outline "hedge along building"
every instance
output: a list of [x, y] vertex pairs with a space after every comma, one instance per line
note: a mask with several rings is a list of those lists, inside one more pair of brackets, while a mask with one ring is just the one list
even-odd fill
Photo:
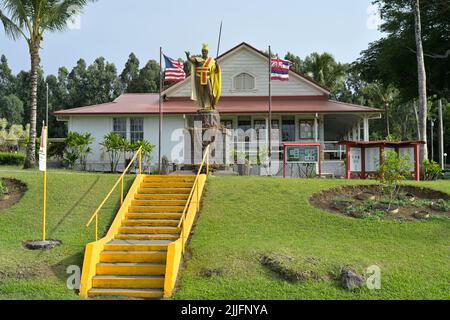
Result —
[[[305, 75], [290, 70], [289, 81], [272, 81], [272, 129], [280, 129], [279, 142], [273, 150], [274, 174], [282, 174], [282, 165], [276, 162], [283, 159], [281, 142], [320, 142], [322, 146], [322, 172], [341, 176], [345, 175], [344, 159], [346, 150], [337, 143], [342, 139], [358, 141], [369, 141], [369, 120], [380, 118], [382, 110], [330, 100], [330, 91]], [[88, 158], [88, 170], [109, 170], [109, 157], [101, 145], [104, 136], [110, 132], [117, 132], [133, 142], [144, 139], [157, 146], [159, 128], [159, 94], [122, 94], [114, 102], [59, 111], [54, 113], [60, 121], [68, 121], [68, 131], [83, 133], [89, 132], [96, 138], [92, 146], [93, 152]], [[257, 130], [269, 128], [269, 56], [246, 43], [242, 43], [216, 58], [222, 70], [222, 97], [217, 107], [220, 113], [223, 126], [228, 129]], [[188, 76], [185, 80], [170, 87], [163, 92], [164, 102], [163, 106], [164, 120], [162, 135], [161, 154], [174, 163], [190, 163], [190, 157], [183, 153], [183, 149], [188, 149], [190, 141], [179, 133], [193, 127], [194, 117], [198, 109], [191, 99], [191, 80]], [[153, 164], [157, 163], [158, 156], [156, 147], [152, 154]], [[261, 174], [257, 168], [252, 173]], [[267, 146], [268, 133], [264, 142]]]

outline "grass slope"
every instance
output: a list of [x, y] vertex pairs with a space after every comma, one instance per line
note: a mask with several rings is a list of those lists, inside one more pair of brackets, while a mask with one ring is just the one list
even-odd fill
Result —
[[[86, 222], [117, 179], [119, 175], [78, 173], [54, 170], [48, 173], [47, 232], [47, 238], [61, 240], [64, 245], [50, 251], [28, 251], [22, 247], [22, 240], [36, 240], [41, 238], [42, 178], [42, 173], [35, 171], [23, 171], [13, 167], [0, 167], [0, 177], [5, 177], [19, 179], [27, 184], [28, 190], [20, 202], [13, 207], [0, 212], [0, 299], [78, 299], [76, 293], [66, 287], [66, 282], [69, 275], [65, 272], [70, 265], [82, 266], [85, 244], [93, 240], [93, 226], [88, 235], [85, 226]], [[107, 226], [112, 220], [118, 206], [119, 193], [114, 193], [101, 212], [99, 228], [102, 232], [107, 231]], [[129, 176], [127, 180], [127, 188], [131, 184], [133, 177]]]
[[[209, 179], [203, 209], [190, 245], [192, 257], [186, 262], [176, 299], [450, 299], [449, 288], [450, 276], [448, 268], [450, 235], [450, 219], [421, 222], [403, 222], [359, 220], [322, 211], [311, 207], [308, 202], [311, 195], [324, 189], [350, 183], [342, 180], [287, 180], [263, 178], [217, 177]], [[279, 253], [293, 257], [292, 264], [295, 268], [314, 271], [325, 277], [330, 273], [338, 276], [341, 266], [351, 266], [363, 274], [371, 264], [381, 267], [382, 289], [373, 291], [366, 288], [352, 292], [342, 289], [334, 278], [327, 281], [310, 281], [294, 284], [284, 281], [260, 265], [257, 255], [266, 253]], [[419, 184], [450, 193], [450, 184], [445, 181]], [[208, 278], [201, 275], [205, 268], [223, 270], [223, 275]], [[362, 182], [353, 180], [353, 185]]]

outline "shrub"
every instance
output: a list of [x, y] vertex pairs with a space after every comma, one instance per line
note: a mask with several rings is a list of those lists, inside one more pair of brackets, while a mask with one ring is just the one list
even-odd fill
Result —
[[8, 189], [3, 181], [3, 180], [0, 179], [0, 195], [2, 195], [8, 193]]
[[75, 132], [70, 132], [65, 140], [66, 146], [64, 153], [64, 158], [72, 169], [78, 160], [82, 170], [86, 170], [86, 162], [87, 157], [92, 151], [90, 145], [94, 140], [90, 133], [86, 133], [82, 134]]
[[400, 190], [399, 185], [401, 181], [406, 179], [406, 177], [410, 174], [411, 166], [409, 163], [409, 155], [405, 155], [401, 157], [394, 151], [390, 151], [385, 154], [384, 163], [380, 167], [379, 172], [380, 182], [382, 183], [383, 187], [389, 196], [389, 204], [391, 204], [393, 200], [398, 194]]
[[14, 153], [4, 152], [0, 152], [0, 165], [15, 165], [22, 166], [25, 160], [25, 155], [21, 153]]
[[120, 134], [113, 132], [111, 132], [104, 136], [104, 140], [101, 144], [106, 152], [108, 153], [110, 161], [111, 172], [115, 172], [117, 170], [117, 166], [120, 159], [120, 153], [126, 149], [127, 144], [126, 140]]
[[423, 163], [423, 179], [428, 181], [433, 180], [437, 180], [440, 175], [441, 175], [442, 171], [441, 166], [440, 168], [439, 164], [432, 160], [425, 160]]

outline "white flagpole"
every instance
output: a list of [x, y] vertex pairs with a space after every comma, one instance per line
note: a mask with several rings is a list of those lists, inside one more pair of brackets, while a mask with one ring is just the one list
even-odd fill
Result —
[[162, 149], [161, 145], [162, 141], [162, 137], [163, 119], [162, 102], [163, 104], [162, 97], [163, 84], [162, 53], [163, 55], [162, 47], [160, 47], [160, 75], [159, 96], [159, 136], [158, 151], [158, 155], [159, 159], [158, 162], [159, 170], [159, 174], [161, 174], [162, 166], [161, 167], [162, 157], [161, 153]]
[[271, 86], [272, 70], [271, 51], [271, 47], [269, 44], [269, 85], [268, 89], [269, 93], [269, 122], [268, 126], [269, 130], [269, 155], [269, 176], [272, 176], [272, 169], [271, 171], [272, 163], [272, 97]]

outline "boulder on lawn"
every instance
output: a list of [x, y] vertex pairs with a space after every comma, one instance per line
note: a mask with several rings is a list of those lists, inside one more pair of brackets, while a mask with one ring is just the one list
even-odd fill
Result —
[[431, 216], [429, 212], [425, 211], [416, 211], [413, 215], [414, 218], [421, 220], [425, 220], [430, 218]]
[[344, 268], [341, 272], [340, 279], [341, 285], [345, 288], [351, 290], [353, 290], [359, 288], [363, 286], [365, 282], [365, 280], [363, 276], [348, 268]]
[[351, 208], [353, 204], [353, 202], [349, 200], [345, 200], [337, 199], [335, 200], [333, 200], [332, 204], [334, 209], [341, 211], [344, 211]]
[[365, 201], [370, 200], [375, 200], [376, 198], [377, 197], [373, 194], [369, 192], [364, 192], [359, 194], [355, 197], [359, 200]]

